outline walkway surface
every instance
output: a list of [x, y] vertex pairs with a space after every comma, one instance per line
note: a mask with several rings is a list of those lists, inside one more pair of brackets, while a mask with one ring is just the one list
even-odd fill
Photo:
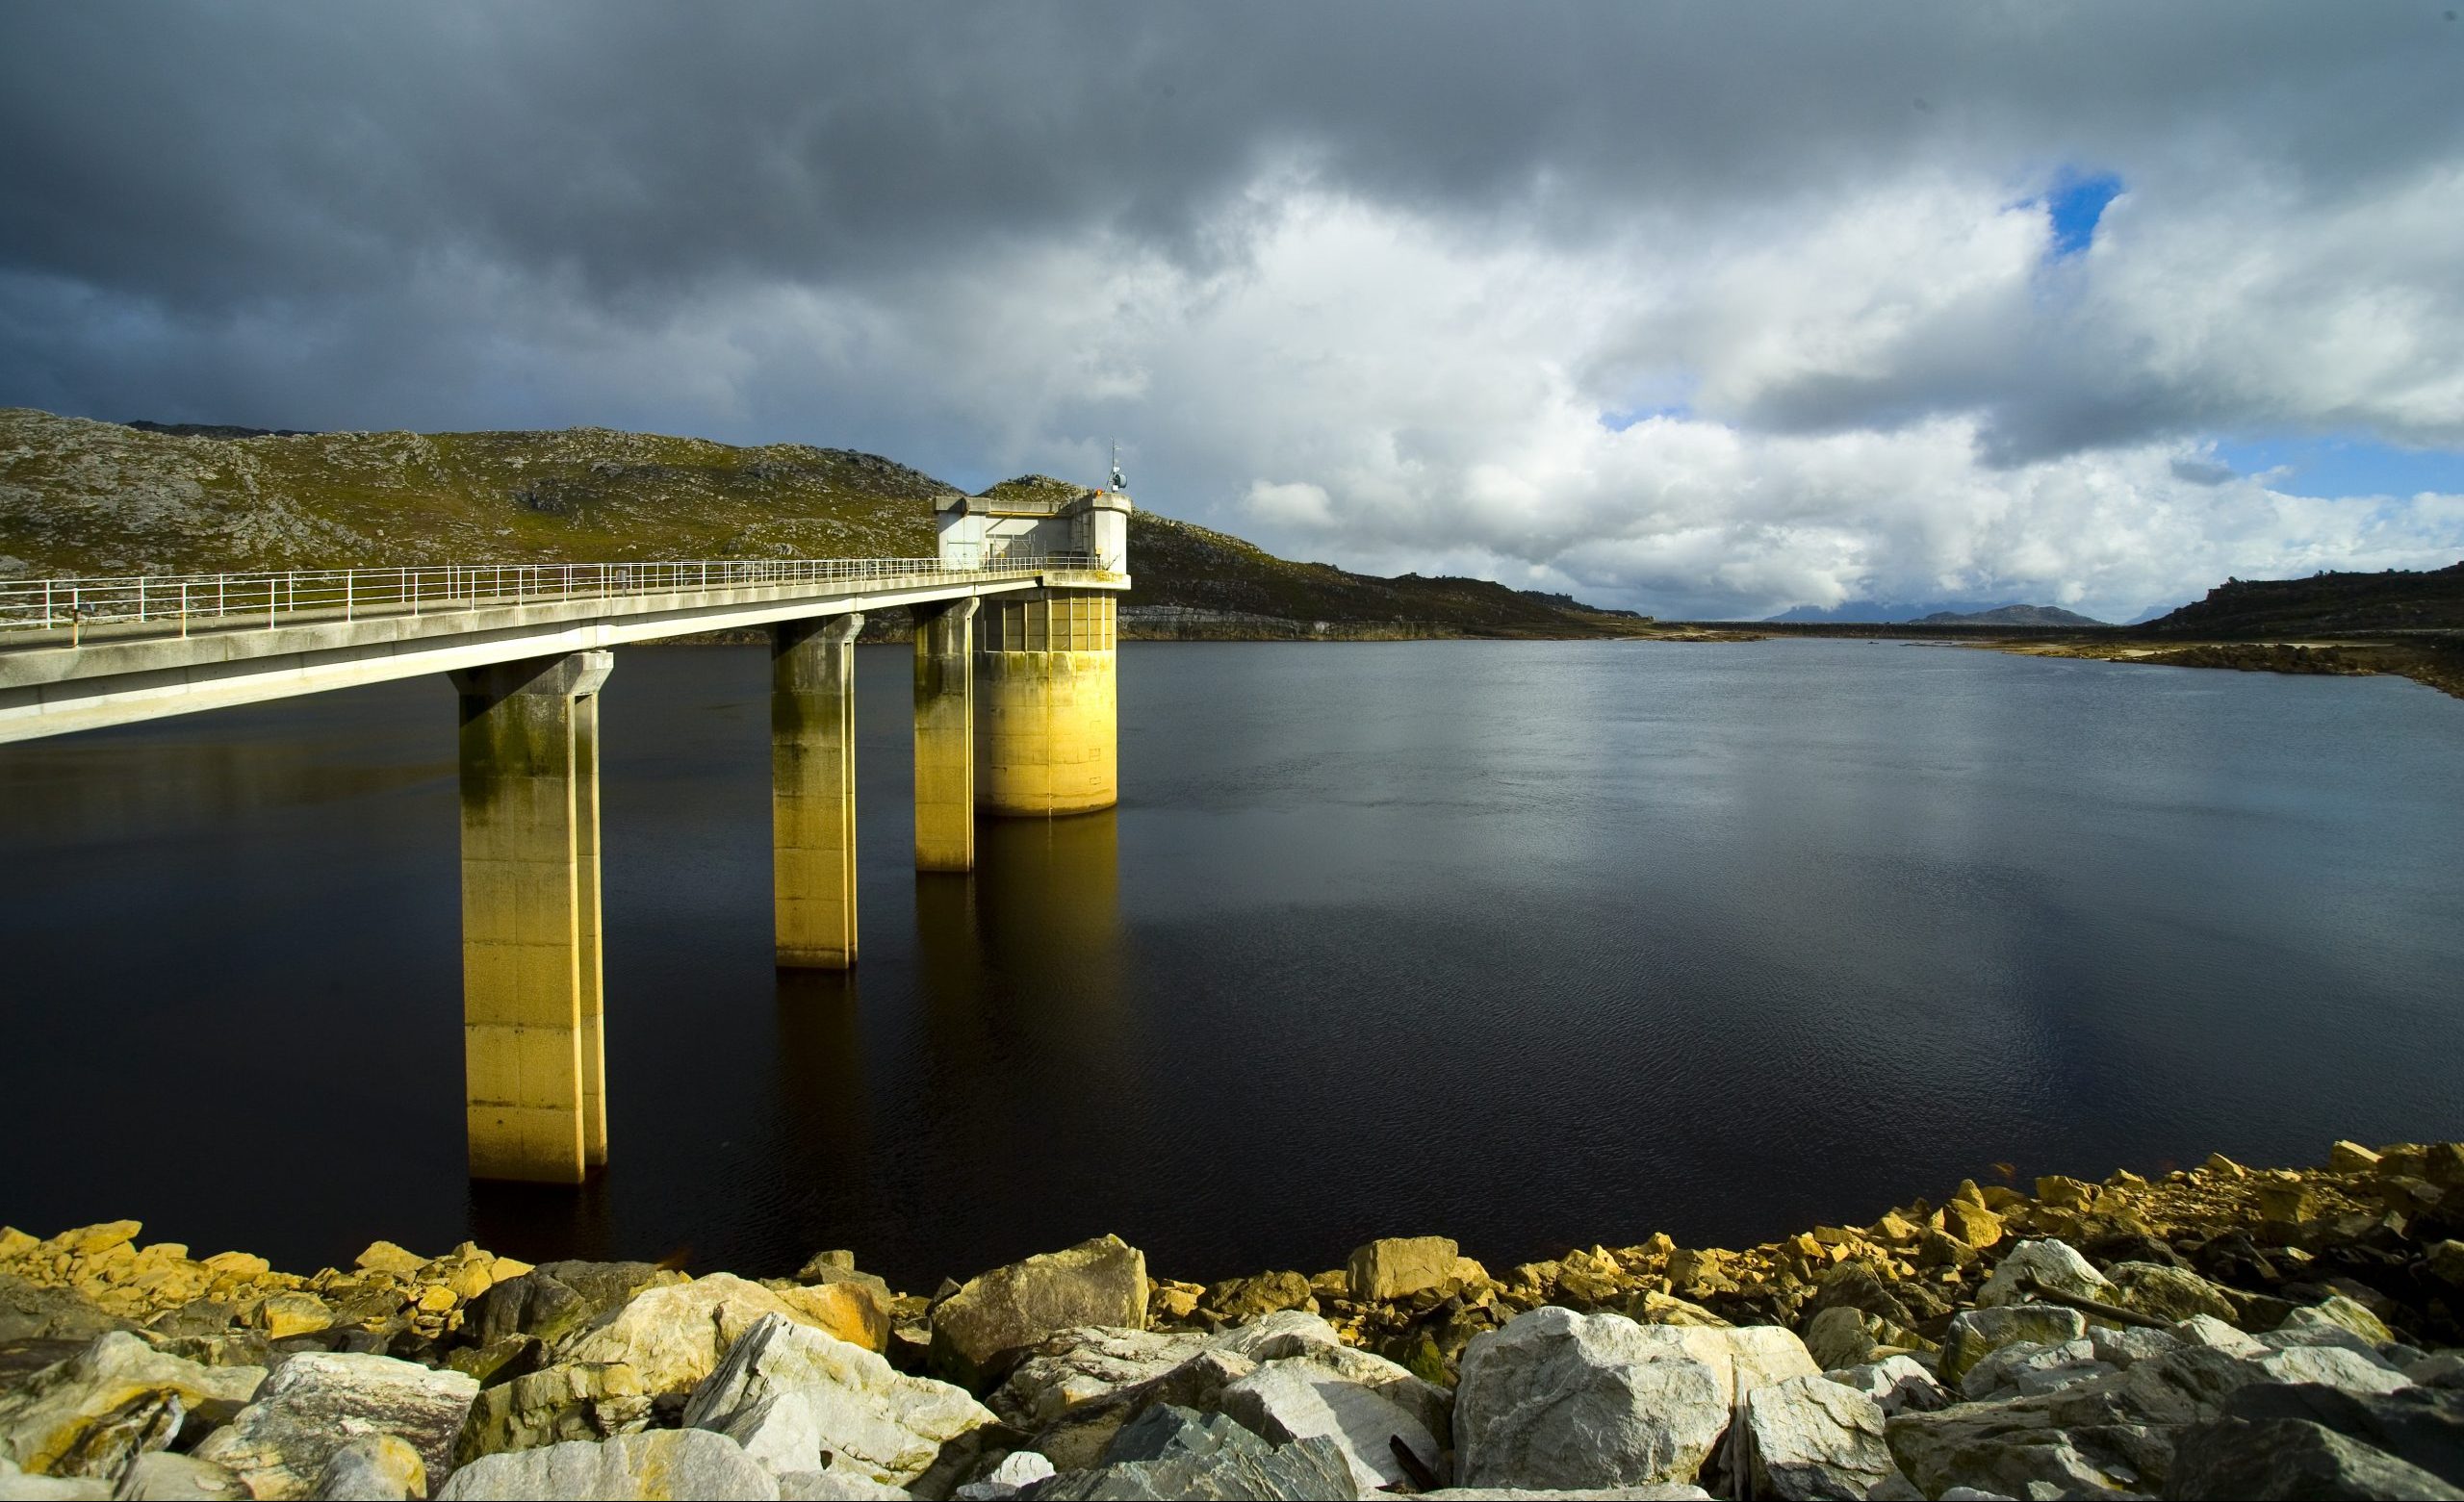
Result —
[[1098, 569], [1091, 557], [1065, 554], [1000, 558], [975, 569], [947, 569], [937, 559], [804, 559], [456, 566], [191, 575], [0, 581], [0, 743], [504, 661], [799, 619], [1044, 588], [1124, 590], [1129, 577]]

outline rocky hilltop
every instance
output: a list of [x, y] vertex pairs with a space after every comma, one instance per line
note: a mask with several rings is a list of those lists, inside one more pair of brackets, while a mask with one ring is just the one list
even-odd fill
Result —
[[[278, 433], [222, 426], [102, 423], [26, 409], [0, 409], [0, 575], [167, 573], [447, 563], [757, 557], [915, 557], [934, 553], [933, 501], [959, 488], [882, 456], [792, 445], [741, 447], [692, 439], [601, 429], [464, 433]], [[1369, 576], [1278, 558], [1237, 538], [1141, 510], [1131, 520], [1135, 579], [1123, 634], [1244, 639], [1625, 635], [1646, 628], [1640, 618], [1476, 579]], [[989, 496], [1068, 497], [1082, 487], [1030, 474], [991, 487]]]
[[1372, 1241], [1336, 1270], [1272, 1271], [1204, 1286], [1151, 1276], [1140, 1252], [1110, 1235], [915, 1294], [897, 1293], [844, 1252], [821, 1252], [790, 1278], [693, 1277], [650, 1263], [523, 1262], [468, 1245], [430, 1258], [380, 1241], [346, 1268], [294, 1276], [237, 1251], [198, 1259], [122, 1221], [37, 1237], [0, 1230], [0, 1497], [888, 1498], [1442, 1497], [2464, 1497], [2464, 1144], [2341, 1144], [2323, 1168], [2255, 1170], [2218, 1157], [2186, 1173], [1981, 1185], [1742, 1251], [1681, 1248], [1664, 1237], [1493, 1272], [1436, 1235]]
[[164, 433], [15, 408], [0, 411], [0, 569], [17, 573], [188, 573], [478, 561], [617, 560], [744, 556], [919, 556], [933, 550], [932, 498], [954, 488], [879, 456], [788, 445], [742, 448], [697, 440], [588, 428], [548, 432], [270, 434], [233, 439]]
[[2464, 561], [2438, 571], [2387, 571], [2375, 573], [2323, 572], [2304, 578], [2277, 580], [2227, 580], [2201, 598], [2144, 624], [2148, 633], [2220, 637], [2464, 629]]

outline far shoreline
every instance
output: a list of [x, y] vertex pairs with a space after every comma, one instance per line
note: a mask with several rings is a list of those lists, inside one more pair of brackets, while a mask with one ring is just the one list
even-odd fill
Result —
[[[1476, 633], [1436, 622], [1318, 621], [1163, 607], [1176, 612], [1163, 630], [1155, 621], [1122, 621], [1119, 641], [1148, 643], [1655, 642], [1683, 644], [1737, 644], [1785, 638], [1912, 642], [1998, 651], [2014, 655], [2303, 675], [2407, 677], [2453, 698], [2464, 699], [2464, 633], [2432, 630], [2414, 633], [2276, 632], [2261, 637], [2182, 636], [2119, 625], [2095, 629], [1908, 623], [1663, 621], [1604, 616], [1597, 631]], [[664, 645], [759, 645], [767, 636], [757, 631], [725, 631], [666, 638]], [[912, 640], [904, 619], [869, 621], [859, 640], [861, 645], [893, 645]]]

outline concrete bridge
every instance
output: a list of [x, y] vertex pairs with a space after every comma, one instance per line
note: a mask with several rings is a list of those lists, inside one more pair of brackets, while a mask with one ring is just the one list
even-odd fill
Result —
[[764, 627], [771, 633], [774, 892], [777, 959], [781, 967], [851, 968], [858, 957], [852, 645], [867, 612], [904, 606], [914, 615], [915, 860], [919, 871], [971, 871], [979, 815], [1046, 817], [1105, 809], [1116, 802], [1116, 593], [1127, 589], [1127, 496], [1115, 489], [1057, 501], [953, 497], [937, 507], [937, 558], [416, 567], [212, 575], [0, 581], [0, 742], [32, 738], [426, 674], [446, 673], [458, 690], [467, 1130], [473, 1177], [578, 1183], [608, 1157], [600, 904], [597, 705], [620, 645], [720, 629]]

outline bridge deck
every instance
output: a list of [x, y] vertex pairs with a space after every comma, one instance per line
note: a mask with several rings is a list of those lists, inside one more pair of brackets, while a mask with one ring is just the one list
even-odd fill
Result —
[[1078, 556], [1002, 558], [977, 569], [944, 569], [937, 559], [732, 560], [626, 564], [448, 567], [109, 579], [17, 580], [0, 583], [0, 743], [509, 660], [797, 619], [1048, 587], [1123, 590], [1130, 580]]

